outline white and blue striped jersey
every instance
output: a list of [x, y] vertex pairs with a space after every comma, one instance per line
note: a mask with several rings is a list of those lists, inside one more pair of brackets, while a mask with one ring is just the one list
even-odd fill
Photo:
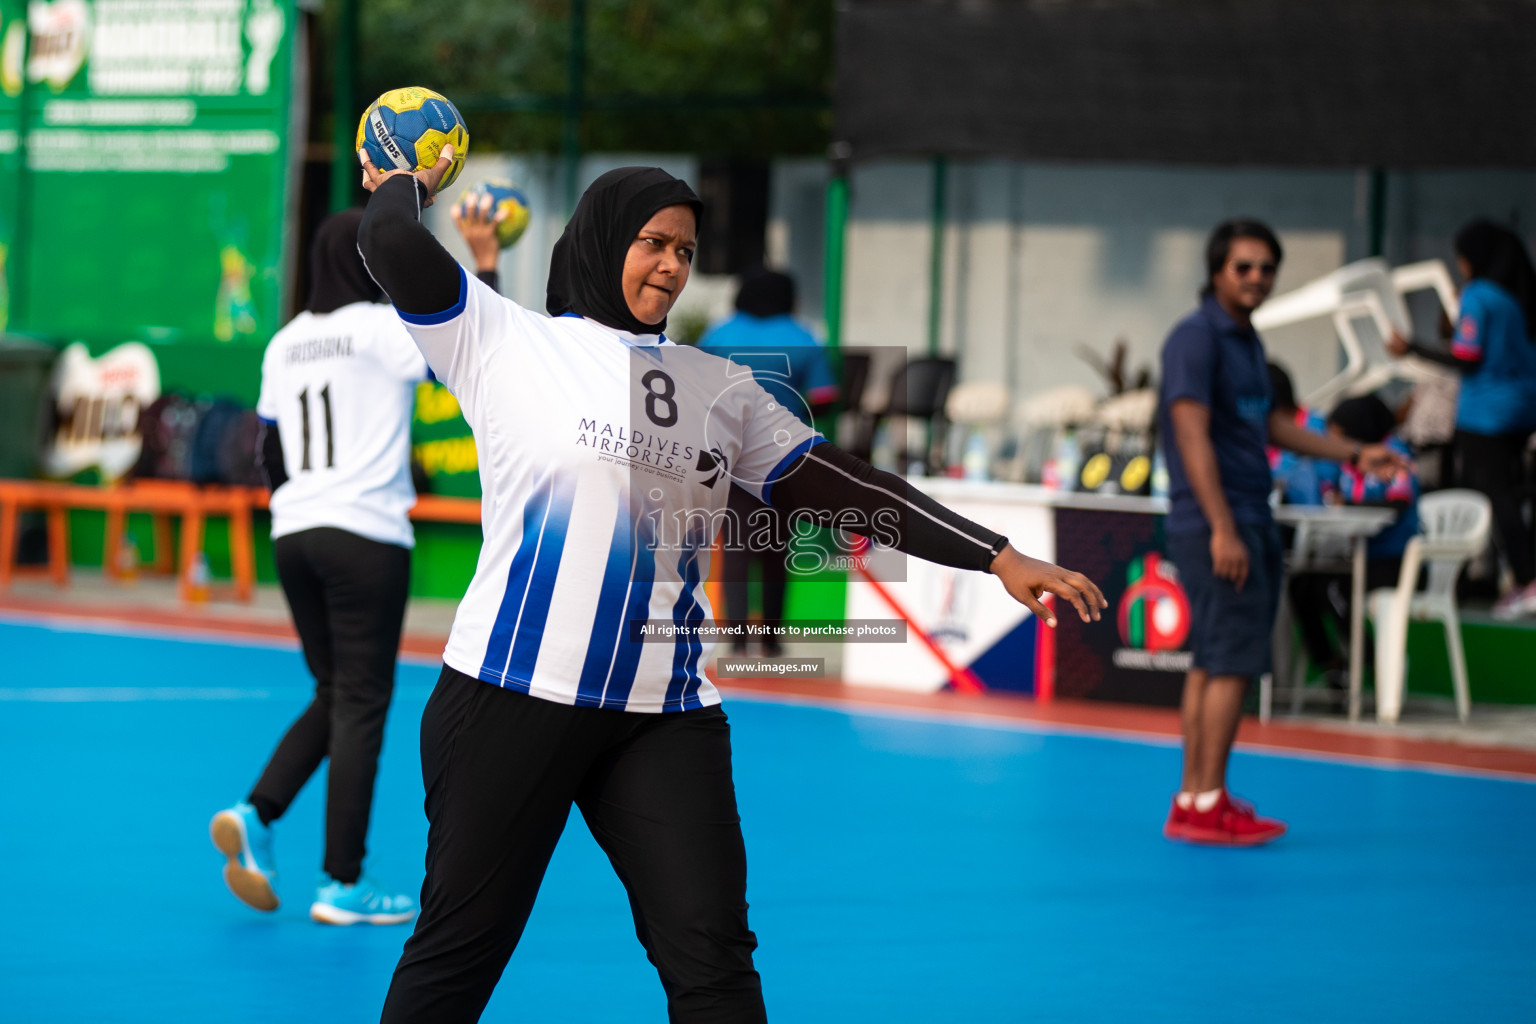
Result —
[[693, 636], [641, 643], [635, 631], [642, 620], [665, 625], [699, 623], [712, 618], [703, 583], [709, 575], [710, 548], [733, 483], [768, 501], [774, 481], [821, 437], [756, 383], [751, 369], [654, 335], [633, 335], [572, 315], [552, 319], [524, 309], [461, 271], [459, 300], [449, 310], [426, 316], [399, 313], [436, 376], [457, 398], [474, 435], [481, 477], [483, 543], [475, 574], [457, 612], [443, 660], [451, 667], [487, 682], [560, 703], [643, 712], [679, 711], [719, 703], [719, 694], [701, 671], [711, 645]]

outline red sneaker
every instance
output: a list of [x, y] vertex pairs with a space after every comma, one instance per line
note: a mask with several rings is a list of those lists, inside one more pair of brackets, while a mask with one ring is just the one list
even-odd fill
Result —
[[1183, 839], [1182, 832], [1188, 821], [1188, 810], [1180, 807], [1175, 796], [1172, 801], [1168, 817], [1165, 823], [1163, 831], [1165, 837], [1172, 839]]
[[1163, 832], [1167, 838], [1203, 845], [1236, 846], [1253, 846], [1269, 843], [1287, 832], [1287, 826], [1279, 821], [1257, 816], [1251, 804], [1232, 797], [1224, 790], [1214, 806], [1208, 811], [1174, 809]]

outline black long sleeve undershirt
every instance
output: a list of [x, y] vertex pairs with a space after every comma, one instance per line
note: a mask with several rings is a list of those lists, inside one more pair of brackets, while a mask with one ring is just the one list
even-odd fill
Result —
[[270, 491], [276, 491], [288, 478], [286, 471], [280, 432], [276, 424], [263, 421], [258, 442], [257, 465], [265, 480]]
[[420, 221], [421, 204], [426, 197], [426, 187], [415, 176], [395, 175], [384, 181], [369, 199], [359, 231], [359, 248], [369, 272], [399, 311], [419, 315], [436, 314], [452, 307], [458, 301], [461, 270], [457, 262]]
[[[1007, 544], [1007, 539], [953, 512], [892, 473], [883, 471], [825, 441], [815, 446], [797, 460], [771, 488], [770, 503], [784, 514], [809, 513], [821, 525], [842, 525], [850, 531], [869, 536], [871, 531], [849, 524], [849, 520], [865, 523], [896, 523], [894, 548], [931, 562], [966, 569], [990, 571], [991, 563]], [[890, 538], [876, 535], [874, 539], [884, 542]]]
[[1468, 359], [1456, 356], [1444, 348], [1417, 341], [1409, 341], [1409, 350], [1412, 354], [1433, 362], [1464, 372], [1470, 372], [1482, 365], [1482, 358]]

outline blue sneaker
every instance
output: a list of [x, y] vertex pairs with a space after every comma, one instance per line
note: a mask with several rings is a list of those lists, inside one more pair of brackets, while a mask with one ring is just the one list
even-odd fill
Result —
[[320, 886], [310, 910], [310, 917], [317, 922], [338, 925], [349, 925], [361, 923], [384, 925], [405, 923], [413, 919], [417, 913], [416, 900], [406, 894], [391, 894], [375, 881], [363, 875], [355, 884], [347, 885], [331, 880]]
[[223, 871], [226, 884], [234, 895], [249, 906], [262, 911], [275, 911], [280, 903], [273, 887], [277, 877], [272, 850], [272, 833], [269, 827], [262, 824], [254, 806], [244, 802], [215, 814], [210, 826], [212, 842], [228, 859]]

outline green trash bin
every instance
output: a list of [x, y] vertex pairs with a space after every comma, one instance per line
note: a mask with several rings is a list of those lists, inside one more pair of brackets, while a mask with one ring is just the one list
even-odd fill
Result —
[[12, 335], [0, 335], [0, 478], [29, 478], [35, 474], [45, 440], [45, 429], [49, 420], [47, 406], [51, 373], [58, 354], [57, 347], [34, 339]]

